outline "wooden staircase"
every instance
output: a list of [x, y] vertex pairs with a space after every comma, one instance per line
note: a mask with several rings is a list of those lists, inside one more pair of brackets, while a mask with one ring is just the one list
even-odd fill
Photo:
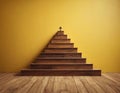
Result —
[[74, 43], [72, 43], [69, 41], [71, 40], [66, 37], [68, 36], [64, 34], [64, 31], [61, 31], [61, 26], [59, 31], [56, 33], [48, 44], [47, 46], [37, 58], [36, 58], [34, 62], [30, 64], [29, 68], [21, 70], [21, 75], [27, 75], [34, 76], [32, 75], [51, 76], [68, 76], [72, 75], [79, 76], [100, 76], [101, 74], [101, 70], [97, 70], [93, 69], [93, 64], [86, 64], [86, 58], [82, 58], [82, 53], [78, 53], [77, 50], [77, 48], [74, 48]]

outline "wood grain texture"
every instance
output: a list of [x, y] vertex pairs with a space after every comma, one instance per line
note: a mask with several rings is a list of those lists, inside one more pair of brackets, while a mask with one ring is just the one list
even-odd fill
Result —
[[51, 40], [51, 43], [59, 43], [57, 44], [62, 43], [70, 43], [70, 39], [55, 39]]
[[67, 35], [56, 35], [55, 37], [54, 35], [54, 39], [67, 39]]
[[74, 44], [72, 43], [59, 43], [61, 44], [56, 43], [52, 44], [50, 43], [48, 46], [48, 48], [74, 48]]
[[70, 53], [77, 53], [77, 48], [46, 48], [44, 51], [44, 53], [67, 53], [65, 52]]
[[93, 77], [87, 76], [16, 76], [16, 73], [0, 73], [0, 93], [120, 93], [120, 73], [103, 73], [102, 76], [91, 76]]
[[81, 58], [82, 57], [82, 53], [41, 53], [41, 55], [37, 56], [42, 58], [43, 57], [80, 57]]

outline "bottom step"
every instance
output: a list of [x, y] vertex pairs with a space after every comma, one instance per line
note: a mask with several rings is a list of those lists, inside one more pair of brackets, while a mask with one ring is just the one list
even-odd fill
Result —
[[74, 70], [75, 69], [70, 70], [72, 69], [25, 69], [21, 71], [20, 75], [27, 76], [101, 76], [101, 70], [90, 70], [92, 69], [88, 70], [82, 69], [84, 70], [80, 69]]

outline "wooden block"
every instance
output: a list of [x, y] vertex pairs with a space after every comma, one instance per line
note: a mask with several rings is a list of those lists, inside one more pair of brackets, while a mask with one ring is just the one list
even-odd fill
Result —
[[55, 34], [58, 35], [64, 35], [64, 31], [59, 31]]
[[74, 46], [74, 44], [72, 43], [51, 43], [49, 44], [48, 44], [47, 48], [73, 48]]
[[53, 40], [54, 39], [67, 39], [67, 35], [58, 35], [54, 36]]
[[42, 63], [86, 63], [86, 58], [59, 58], [53, 57], [55, 58], [38, 58], [33, 62]]
[[82, 53], [42, 53], [37, 57], [64, 57], [62, 58], [67, 57], [81, 57], [82, 55]]
[[36, 63], [32, 63], [30, 67], [32, 69], [93, 69], [93, 65], [92, 64], [88, 64], [76, 63], [67, 63], [53, 64], [47, 64], [43, 63], [43, 64]]
[[43, 51], [46, 53], [67, 53], [65, 52], [70, 53], [77, 53], [77, 48], [47, 48]]
[[70, 39], [53, 39], [52, 38], [51, 43], [70, 43]]
[[83, 70], [79, 69], [81, 70], [77, 69], [78, 70], [69, 69], [63, 70], [65, 69], [25, 69], [21, 71], [21, 75], [26, 75], [33, 76], [31, 75], [42, 76], [74, 76], [72, 75], [79, 76], [101, 76], [101, 70], [84, 70], [86, 69]]

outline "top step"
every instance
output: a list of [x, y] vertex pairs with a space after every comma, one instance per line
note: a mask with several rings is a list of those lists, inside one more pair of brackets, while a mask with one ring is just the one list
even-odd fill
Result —
[[67, 39], [67, 35], [56, 35], [52, 38], [55, 39]]
[[64, 35], [64, 31], [59, 31], [55, 34], [58, 35]]

